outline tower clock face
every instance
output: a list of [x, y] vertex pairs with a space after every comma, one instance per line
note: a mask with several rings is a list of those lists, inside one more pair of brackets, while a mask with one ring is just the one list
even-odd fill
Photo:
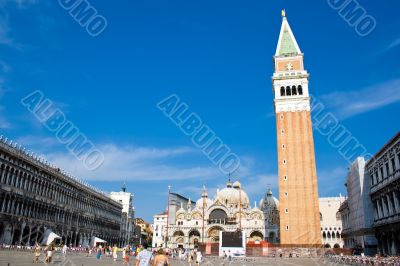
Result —
[[286, 65], [286, 69], [289, 71], [293, 70], [293, 65], [290, 63], [289, 63]]

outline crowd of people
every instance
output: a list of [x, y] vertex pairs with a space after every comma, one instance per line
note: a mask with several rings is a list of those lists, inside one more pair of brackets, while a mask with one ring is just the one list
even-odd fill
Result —
[[382, 257], [378, 255], [377, 255], [373, 257], [364, 256], [364, 255], [359, 256], [331, 255], [327, 257], [329, 258], [329, 259], [337, 264], [341, 264], [359, 266], [400, 266], [400, 258], [399, 256], [393, 257], [395, 256], [389, 257]]
[[100, 245], [91, 248], [87, 247], [69, 247], [65, 245], [56, 245], [52, 244], [45, 246], [36, 245], [32, 247], [5, 245], [0, 245], [0, 249], [12, 251], [24, 251], [33, 253], [33, 262], [51, 264], [60, 257], [65, 259], [67, 256], [74, 255], [83, 254], [88, 257], [93, 257], [99, 260], [107, 259], [111, 261], [122, 261], [123, 265], [146, 266], [170, 266], [170, 259], [175, 259], [183, 261], [187, 261], [190, 266], [199, 266], [203, 260], [203, 255], [199, 250], [171, 249], [152, 249], [145, 243], [137, 247], [125, 246], [127, 247], [120, 248], [116, 246]]
[[[55, 254], [64, 258], [70, 255], [79, 254], [84, 254], [89, 257], [94, 257], [99, 260], [106, 259], [117, 261], [122, 261], [123, 265], [144, 266], [170, 266], [170, 259], [174, 259], [187, 262], [191, 266], [199, 266], [204, 260], [203, 254], [200, 250], [194, 249], [190, 250], [181, 248], [173, 249], [151, 249], [146, 243], [137, 247], [127, 246], [123, 248], [118, 248], [117, 246], [99, 245], [93, 248], [73, 247], [68, 247], [65, 245], [58, 245], [51, 244], [47, 246], [41, 246], [37, 245], [33, 247], [16, 246], [4, 245], [0, 245], [0, 249], [33, 252], [33, 263], [39, 263], [44, 262], [51, 265]], [[350, 255], [327, 255], [323, 257], [336, 265], [373, 266], [400, 266], [400, 257], [385, 257], [377, 255], [373, 257], [369, 257], [362, 254], [360, 256]], [[224, 250], [223, 259], [227, 261], [231, 261], [233, 257], [230, 251], [226, 252]]]

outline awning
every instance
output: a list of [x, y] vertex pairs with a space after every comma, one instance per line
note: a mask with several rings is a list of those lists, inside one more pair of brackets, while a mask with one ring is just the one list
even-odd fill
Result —
[[108, 242], [97, 237], [93, 236], [91, 240], [91, 243], [90, 243], [92, 247], [95, 247], [97, 243], [106, 243]]
[[106, 243], [108, 242], [99, 238], [95, 237], [94, 240], [95, 243]]
[[61, 237], [49, 229], [47, 229], [44, 233], [42, 243], [40, 244], [45, 245], [50, 245], [53, 241], [57, 239], [61, 239]]

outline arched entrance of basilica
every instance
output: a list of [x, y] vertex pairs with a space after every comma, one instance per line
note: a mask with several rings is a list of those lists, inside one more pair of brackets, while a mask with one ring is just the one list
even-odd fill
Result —
[[250, 239], [249, 237], [248, 241], [252, 241], [254, 242], [259, 241], [259, 242], [263, 241], [264, 236], [263, 235], [262, 233], [258, 231], [255, 231], [250, 234]]
[[189, 247], [192, 248], [197, 248], [199, 243], [201, 242], [200, 236], [201, 237], [200, 233], [196, 230], [193, 230], [189, 232]]
[[175, 245], [176, 248], [184, 248], [185, 242], [185, 237], [183, 232], [181, 231], [177, 231], [173, 234], [173, 238], [172, 240]]
[[219, 243], [220, 239], [220, 232], [225, 230], [223, 228], [218, 226], [213, 226], [215, 227], [210, 228], [208, 232], [208, 242], [213, 243]]

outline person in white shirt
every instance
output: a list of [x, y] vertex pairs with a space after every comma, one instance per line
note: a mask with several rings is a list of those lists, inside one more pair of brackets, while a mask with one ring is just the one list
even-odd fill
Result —
[[149, 244], [145, 243], [143, 245], [143, 250], [137, 255], [136, 260], [135, 266], [150, 266], [153, 255], [148, 249], [148, 245]]
[[202, 261], [202, 255], [201, 251], [198, 250], [196, 254], [196, 264], [199, 265], [200, 265], [200, 264]]

